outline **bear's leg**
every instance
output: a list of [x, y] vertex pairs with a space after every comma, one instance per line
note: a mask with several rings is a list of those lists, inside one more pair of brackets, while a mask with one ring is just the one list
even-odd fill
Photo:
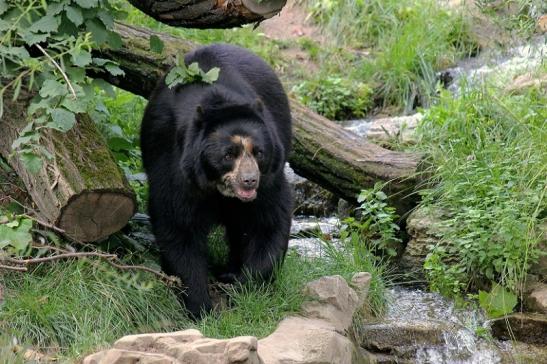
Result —
[[204, 229], [175, 229], [164, 226], [156, 229], [156, 235], [162, 256], [162, 268], [166, 273], [177, 276], [181, 279], [183, 286], [183, 291], [180, 295], [186, 307], [195, 320], [201, 318], [203, 314], [212, 310], [212, 304], [208, 292], [208, 277], [206, 240], [207, 236]]

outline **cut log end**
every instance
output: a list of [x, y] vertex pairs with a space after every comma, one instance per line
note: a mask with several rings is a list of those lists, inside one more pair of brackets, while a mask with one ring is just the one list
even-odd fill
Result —
[[84, 242], [91, 242], [103, 239], [124, 227], [127, 222], [135, 212], [136, 208], [136, 203], [133, 196], [124, 194], [117, 191], [87, 191], [72, 197], [63, 209], [57, 222], [57, 226], [63, 230], [68, 237]]

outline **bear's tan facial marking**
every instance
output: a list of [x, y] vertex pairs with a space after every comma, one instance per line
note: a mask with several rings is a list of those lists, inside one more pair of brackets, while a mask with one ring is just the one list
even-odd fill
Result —
[[231, 142], [235, 145], [240, 145], [239, 153], [234, 160], [232, 170], [222, 176], [221, 182], [217, 184], [217, 188], [222, 195], [229, 197], [235, 197], [245, 202], [254, 200], [256, 197], [256, 193], [259, 183], [260, 173], [258, 164], [253, 154], [254, 145], [251, 137], [245, 136], [235, 135], [231, 137]]

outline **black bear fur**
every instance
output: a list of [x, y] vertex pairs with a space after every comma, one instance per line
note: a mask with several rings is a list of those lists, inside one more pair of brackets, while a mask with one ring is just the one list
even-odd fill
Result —
[[[180, 277], [185, 287], [182, 298], [188, 311], [197, 319], [213, 308], [208, 292], [207, 236], [214, 225], [224, 225], [230, 250], [227, 268], [218, 278], [224, 281], [243, 281], [248, 273], [263, 279], [270, 279], [275, 265], [282, 263], [287, 249], [291, 221], [292, 203], [291, 193], [284, 175], [284, 165], [291, 147], [291, 120], [288, 99], [279, 80], [272, 69], [257, 56], [242, 48], [224, 44], [216, 44], [197, 49], [184, 57], [186, 65], [196, 62], [203, 71], [216, 67], [221, 68], [218, 80], [211, 85], [199, 82], [168, 88], [162, 79], [150, 99], [143, 118], [141, 133], [141, 144], [144, 167], [150, 184], [149, 209], [154, 234], [162, 256], [162, 269], [167, 273]], [[223, 185], [223, 178], [245, 163], [248, 168], [230, 180], [234, 187], [227, 182]]]

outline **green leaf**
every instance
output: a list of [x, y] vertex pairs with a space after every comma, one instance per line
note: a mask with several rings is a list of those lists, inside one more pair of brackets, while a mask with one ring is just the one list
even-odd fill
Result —
[[71, 6], [66, 6], [65, 9], [66, 15], [69, 20], [76, 26], [81, 26], [79, 25], [83, 24], [84, 19], [81, 11], [79, 8]]
[[26, 30], [21, 30], [18, 32], [24, 42], [28, 45], [32, 45], [38, 43], [44, 42], [48, 39], [48, 34], [37, 34], [29, 31], [25, 29]]
[[501, 285], [495, 285], [490, 293], [483, 291], [479, 291], [479, 303], [482, 308], [486, 311], [489, 316], [494, 318], [506, 315], [512, 312], [516, 306], [518, 301], [517, 296], [513, 293], [504, 289]]
[[120, 35], [117, 33], [113, 31], [108, 31], [108, 35], [107, 40], [108, 45], [113, 49], [120, 49], [123, 43]]
[[62, 108], [59, 108], [51, 110], [50, 114], [52, 118], [52, 122], [46, 124], [46, 127], [58, 130], [62, 132], [66, 132], [72, 128], [76, 122], [75, 114], [68, 110]]
[[5, 0], [0, 0], [0, 15], [7, 11], [8, 10], [8, 6]]
[[87, 103], [83, 100], [80, 98], [65, 98], [61, 104], [61, 106], [74, 113], [82, 113], [86, 111], [87, 107]]
[[92, 38], [94, 42], [98, 45], [103, 45], [107, 40], [109, 36], [108, 32], [102, 23], [97, 19], [88, 19], [85, 23], [88, 32], [92, 33]]
[[92, 58], [90, 53], [84, 50], [75, 50], [75, 51], [71, 53], [73, 63], [75, 66], [84, 67], [88, 65], [92, 62]]
[[201, 73], [201, 69], [199, 68], [199, 64], [196, 62], [194, 62], [190, 64], [187, 69], [187, 74], [190, 76], [195, 76], [200, 74]]
[[104, 67], [111, 75], [116, 76], [120, 76], [125, 74], [123, 70], [119, 68], [116, 64], [111, 63], [107, 63]]
[[36, 32], [48, 33], [56, 31], [59, 25], [59, 19], [56, 17], [52, 16], [48, 16], [46, 15], [31, 25], [29, 29], [31, 32], [38, 33]]
[[176, 85], [175, 81], [176, 81], [179, 75], [176, 67], [173, 67], [166, 76], [165, 78], [165, 82], [168, 87], [171, 88]]
[[40, 96], [44, 98], [52, 97], [57, 96], [62, 96], [66, 95], [68, 91], [66, 86], [55, 80], [47, 79], [49, 80], [44, 81], [44, 82], [39, 92]]
[[24, 251], [29, 245], [32, 241], [31, 228], [32, 230], [32, 221], [29, 219], [21, 219], [21, 220], [17, 227], [11, 227], [6, 224], [0, 224], [0, 249], [5, 247], [9, 245], [13, 247], [18, 251]]
[[0, 31], [4, 31], [8, 30], [11, 26], [12, 25], [11, 23], [6, 21], [2, 19], [0, 19]]
[[213, 67], [215, 68], [211, 68], [207, 73], [203, 74], [202, 78], [203, 82], [210, 84], [211, 84], [218, 80], [220, 69], [217, 67]]
[[157, 36], [155, 35], [151, 35], [149, 40], [150, 44], [150, 49], [151, 51], [156, 53], [161, 54], [164, 48], [164, 44], [162, 40]]
[[114, 24], [114, 19], [107, 11], [100, 9], [97, 15], [107, 29], [112, 29]]
[[98, 6], [98, 0], [74, 0], [74, 2], [84, 9], [89, 9], [94, 8]]
[[40, 170], [42, 167], [43, 162], [42, 158], [34, 153], [30, 152], [24, 152], [19, 154], [19, 157], [25, 168], [32, 174], [37, 174]]

